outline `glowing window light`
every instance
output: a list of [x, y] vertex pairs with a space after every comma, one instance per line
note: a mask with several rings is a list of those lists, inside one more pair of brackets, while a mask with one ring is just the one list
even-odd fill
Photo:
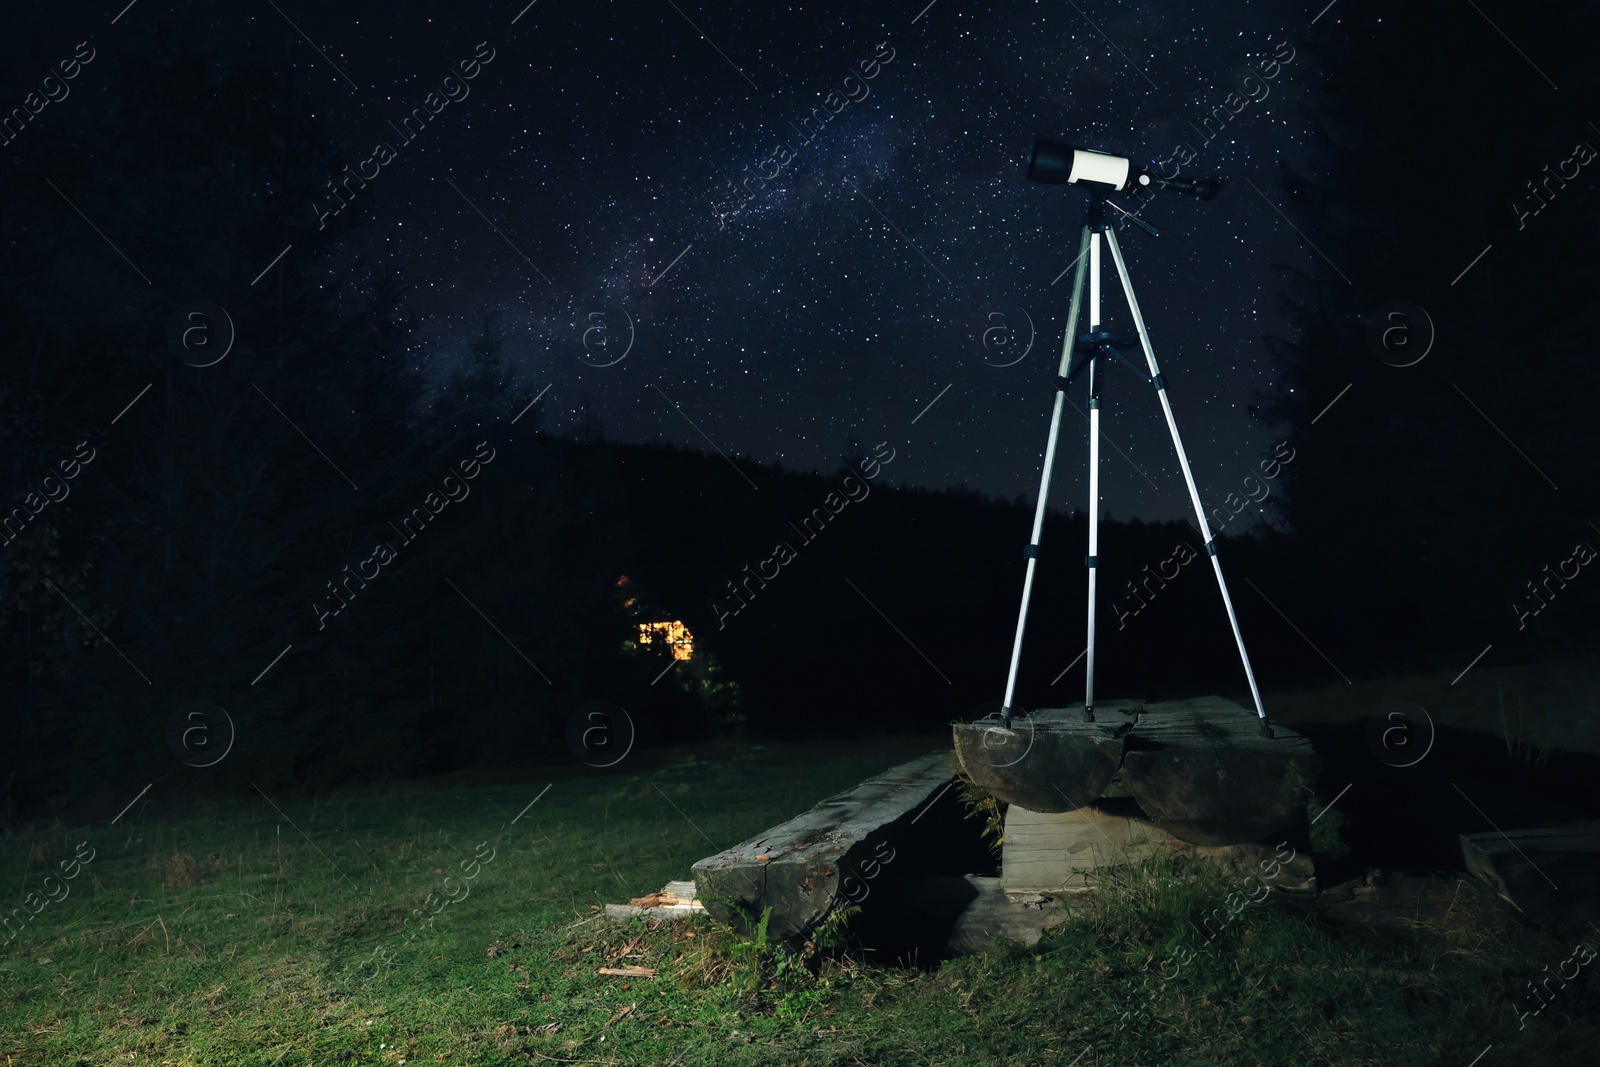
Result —
[[670, 646], [674, 660], [691, 660], [693, 649], [693, 637], [681, 621], [666, 621], [666, 622], [639, 623], [639, 645], [649, 645], [654, 643], [658, 638]]

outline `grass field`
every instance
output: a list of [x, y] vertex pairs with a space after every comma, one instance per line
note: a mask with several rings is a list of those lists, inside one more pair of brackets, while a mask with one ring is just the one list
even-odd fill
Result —
[[[1010, 1065], [1173, 1064], [1592, 1064], [1598, 1001], [1587, 971], [1531, 1000], [1525, 983], [1546, 979], [1572, 957], [1575, 937], [1531, 930], [1472, 882], [1459, 883], [1448, 905], [1367, 930], [1321, 925], [1306, 900], [1276, 892], [1205, 937], [1194, 922], [1236, 888], [1212, 876], [1195, 883], [1155, 868], [1100, 890], [1094, 912], [1048, 934], [1036, 949], [1002, 948], [926, 970], [883, 967], [859, 949], [799, 955], [746, 940], [704, 919], [610, 927], [596, 911], [689, 875], [690, 864], [881, 770], [949, 740], [943, 735], [851, 745], [733, 746], [637, 753], [612, 773], [573, 767], [509, 780], [438, 781], [316, 797], [254, 795], [157, 820], [137, 804], [114, 825], [41, 827], [0, 840], [0, 905], [37, 913], [0, 952], [0, 1065], [28, 1065], [608, 1064], [695, 1067], [730, 1064]], [[652, 978], [599, 975], [600, 967], [653, 967]]]

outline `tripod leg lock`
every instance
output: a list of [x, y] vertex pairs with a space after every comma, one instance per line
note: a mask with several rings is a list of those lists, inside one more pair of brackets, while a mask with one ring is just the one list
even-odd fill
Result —
[[1037, 544], [1030, 544], [1024, 547], [1023, 556], [1026, 559], [1038, 559], [1040, 554], [1040, 546]]

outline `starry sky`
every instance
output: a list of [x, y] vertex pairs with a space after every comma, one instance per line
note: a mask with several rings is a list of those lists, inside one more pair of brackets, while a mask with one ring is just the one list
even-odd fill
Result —
[[[1284, 335], [1274, 260], [1318, 270], [1317, 254], [1278, 211], [1277, 161], [1303, 169], [1314, 73], [1303, 43], [1317, 11], [1273, 1], [1227, 4], [1028, 0], [983, 5], [957, 0], [739, 5], [713, 0], [548, 0], [455, 4], [249, 0], [232, 6], [138, 0], [119, 14], [76, 3], [29, 15], [8, 54], [51, 57], [77, 40], [141, 49], [162, 14], [176, 12], [192, 41], [229, 61], [249, 60], [286, 70], [353, 170], [383, 142], [395, 152], [360, 193], [367, 219], [350, 247], [405, 274], [426, 343], [463, 352], [483, 308], [499, 309], [519, 399], [543, 396], [548, 430], [570, 431], [585, 400], [614, 440], [661, 441], [805, 469], [832, 469], [849, 437], [895, 443], [897, 481], [1032, 499], [1037, 489], [1085, 194], [1025, 180], [1029, 148], [1041, 136], [1155, 163], [1185, 144], [1195, 154], [1184, 175], [1221, 177], [1225, 189], [1210, 203], [1162, 193], [1142, 212], [1161, 234], [1119, 233], [1202, 496], [1210, 508], [1250, 473], [1275, 440], [1246, 410], [1274, 376], [1265, 335]], [[1117, 517], [1177, 518], [1188, 514], [1187, 497], [1155, 395], [1125, 368], [1111, 366], [1103, 379], [1102, 507]], [[1079, 384], [1067, 409], [1051, 504], [1082, 507], [1087, 491], [1087, 424]], [[1107, 256], [1105, 320], [1132, 329]], [[451, 98], [407, 137], [398, 125], [433, 92]], [[308, 232], [333, 201], [305, 210]], [[445, 82], [476, 58], [475, 78]]]

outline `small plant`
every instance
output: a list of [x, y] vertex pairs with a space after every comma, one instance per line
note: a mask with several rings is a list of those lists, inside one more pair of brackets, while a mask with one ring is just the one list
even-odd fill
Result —
[[772, 907], [767, 905], [762, 911], [761, 918], [755, 925], [754, 937], [750, 939], [740, 939], [729, 946], [729, 953], [737, 959], [748, 959], [751, 965], [746, 985], [746, 992], [753, 993], [759, 988], [769, 963], [777, 963], [779, 975], [786, 969], [787, 953], [778, 953], [778, 959], [772, 960], [769, 953], [768, 930]]
[[960, 767], [953, 752], [948, 757], [957, 781], [959, 796], [970, 818], [980, 817], [985, 821], [981, 837], [989, 841], [993, 852], [998, 855], [1002, 848], [1004, 837], [1004, 819], [1007, 805], [976, 784]]
[[1317, 796], [1312, 796], [1306, 803], [1313, 855], [1329, 860], [1338, 859], [1349, 854], [1349, 848], [1340, 832], [1345, 822], [1342, 812], [1336, 809], [1330, 810]]
[[768, 949], [768, 929], [772, 910], [772, 906], [765, 906], [762, 911], [760, 919], [755, 925], [755, 930], [753, 939], [737, 941], [730, 948], [731, 953], [736, 956], [760, 958]]
[[1551, 755], [1560, 750], [1568, 738], [1564, 737], [1553, 741], [1524, 738], [1525, 709], [1520, 694], [1516, 695], [1517, 708], [1515, 733], [1513, 734], [1504, 697], [1503, 687], [1497, 682], [1497, 694], [1502, 735], [1506, 743], [1508, 758], [1524, 760], [1535, 766], [1547, 764]]
[[847, 946], [851, 939], [849, 925], [861, 910], [858, 904], [832, 908], [815, 928], [802, 953], [802, 959], [809, 959], [813, 954], [837, 951]]

